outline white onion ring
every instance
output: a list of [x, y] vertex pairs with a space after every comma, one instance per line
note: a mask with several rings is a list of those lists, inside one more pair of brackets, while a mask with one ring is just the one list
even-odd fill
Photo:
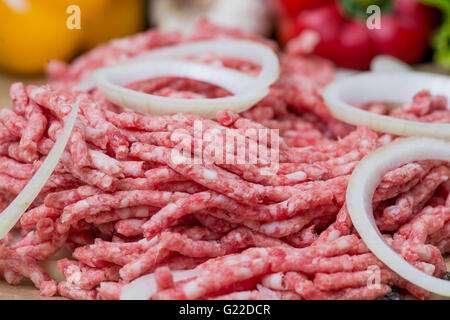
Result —
[[444, 296], [450, 297], [450, 282], [433, 277], [415, 268], [407, 262], [386, 243], [378, 229], [373, 216], [372, 201], [373, 195], [382, 175], [388, 171], [410, 162], [424, 160], [441, 160], [450, 161], [450, 142], [428, 138], [404, 138], [395, 141], [381, 148], [364, 158], [358, 165], [351, 176], [347, 189], [346, 198], [347, 208], [354, 226], [360, 236], [372, 253], [393, 271], [408, 281], [431, 292]]
[[411, 72], [412, 70], [411, 66], [399, 59], [392, 56], [386, 55], [377, 55], [372, 61], [370, 67], [371, 71], [376, 72], [392, 73], [401, 72]]
[[[157, 285], [153, 274], [150, 274], [139, 277], [128, 284], [123, 287], [121, 291], [120, 300], [149, 300], [157, 291]], [[176, 282], [192, 278], [199, 275], [199, 271], [193, 270], [184, 270], [180, 271], [172, 271], [173, 281]]]
[[50, 276], [52, 278], [58, 283], [64, 281], [66, 281], [66, 277], [62, 274], [58, 267], [58, 260], [65, 259], [65, 258], [70, 259], [72, 258], [72, 252], [65, 244], [62, 248], [49, 259], [44, 260], [39, 262], [40, 265]]
[[393, 74], [387, 73], [364, 73], [340, 80], [329, 85], [325, 90], [323, 95], [326, 103], [333, 116], [345, 122], [355, 125], [364, 125], [374, 130], [387, 133], [404, 136], [423, 136], [440, 138], [450, 140], [450, 124], [427, 123], [398, 119], [393, 117], [376, 114], [356, 108], [352, 104], [383, 100], [383, 101], [404, 103], [410, 101], [416, 93], [422, 90], [428, 90], [433, 94], [445, 95], [450, 102], [450, 78], [445, 76], [414, 72]]
[[[120, 65], [123, 65], [140, 61], [150, 61], [166, 59], [183, 59], [196, 54], [213, 53], [223, 57], [224, 56], [238, 58], [258, 64], [262, 67], [261, 71], [257, 77], [251, 77], [252, 82], [248, 84], [250, 90], [256, 87], [268, 87], [279, 78], [280, 70], [278, 56], [268, 47], [256, 42], [246, 40], [226, 39], [201, 41], [175, 45], [152, 50], [129, 59]], [[77, 84], [75, 88], [79, 90], [88, 92], [96, 87], [95, 81], [93, 80], [92, 75], [85, 80]]]
[[96, 87], [94, 82], [91, 77], [88, 77], [87, 79], [83, 81], [78, 83], [79, 84], [74, 85], [74, 89], [86, 92], [88, 92], [92, 90]]
[[335, 81], [352, 76], [358, 73], [359, 72], [351, 69], [339, 68], [337, 69], [336, 70], [335, 77]]
[[40, 167], [24, 188], [2, 213], [0, 215], [0, 239], [4, 237], [14, 226], [23, 214], [35, 199], [44, 186], [57, 165], [66, 146], [76, 120], [79, 108], [80, 98], [78, 98], [70, 113], [66, 119], [64, 127], [51, 150]]
[[[244, 87], [254, 81], [252, 77], [240, 72], [230, 69], [215, 67], [209, 65], [184, 61], [159, 60], [137, 62], [100, 69], [94, 72], [92, 76], [98, 87], [111, 102], [140, 112], [158, 115], [178, 113], [193, 113], [214, 119], [217, 111], [226, 109], [238, 112], [244, 111], [251, 107], [268, 94], [269, 89], [260, 87], [251, 91]], [[233, 93], [234, 96], [210, 99], [189, 99], [165, 97], [139, 92], [122, 86], [135, 81], [162, 76], [169, 76], [189, 78], [215, 84]]]
[[252, 87], [268, 87], [278, 79], [280, 71], [278, 58], [274, 51], [265, 45], [252, 41], [247, 40], [225, 39], [212, 40], [186, 43], [155, 49], [137, 56], [128, 61], [146, 61], [158, 59], [173, 59], [188, 58], [189, 56], [208, 53], [212, 53], [222, 57], [228, 57], [237, 58], [251, 62], [254, 62], [262, 67], [261, 71], [257, 77], [253, 78]]

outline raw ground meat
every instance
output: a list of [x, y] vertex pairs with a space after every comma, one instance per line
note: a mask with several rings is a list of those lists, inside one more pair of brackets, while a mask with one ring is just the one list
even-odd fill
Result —
[[[142, 275], [154, 273], [157, 290], [152, 299], [372, 299], [389, 294], [394, 284], [422, 300], [430, 293], [409, 283], [390, 270], [371, 253], [353, 229], [345, 204], [345, 194], [349, 176], [362, 157], [397, 138], [346, 124], [332, 117], [321, 97], [321, 89], [334, 78], [335, 69], [329, 61], [310, 55], [298, 38], [283, 53], [271, 41], [202, 21], [190, 36], [151, 30], [128, 38], [115, 40], [81, 56], [69, 65], [52, 61], [47, 68], [52, 83], [41, 87], [16, 84], [11, 86], [12, 110], [3, 109], [0, 113], [0, 204], [4, 209], [29, 181], [51, 149], [75, 101], [81, 97], [80, 112], [67, 147], [56, 169], [40, 194], [12, 231], [0, 242], [0, 273], [9, 284], [17, 285], [23, 277], [29, 277], [44, 296], [60, 295], [74, 299], [118, 299], [123, 286]], [[100, 67], [117, 64], [146, 51], [179, 43], [224, 37], [245, 39], [269, 45], [280, 57], [281, 75], [266, 97], [249, 110], [238, 114], [223, 109], [214, 121], [189, 114], [157, 116], [126, 110], [109, 102], [97, 89], [86, 94], [72, 89], [74, 85], [88, 78], [91, 72]], [[443, 256], [450, 251], [450, 166], [444, 161], [421, 161], [407, 164], [384, 174], [373, 198], [374, 214], [386, 241], [412, 265], [439, 278], [446, 270]], [[210, 156], [195, 164], [174, 163], [171, 152], [184, 142], [174, 136], [180, 130], [195, 142], [194, 127], [199, 121], [204, 131], [215, 129], [215, 137], [222, 140], [227, 134], [270, 151], [274, 140], [250, 136], [247, 129], [278, 129], [269, 133], [280, 142], [278, 167], [272, 176], [260, 174], [269, 164], [263, 158], [254, 163], [224, 162]], [[450, 115], [445, 98], [422, 91], [410, 103], [391, 112], [386, 102], [376, 102], [357, 106], [371, 111], [411, 120], [449, 123]], [[223, 97], [231, 93], [210, 84], [183, 78], [165, 77], [128, 84], [131, 89], [163, 96], [194, 99]], [[254, 75], [261, 69], [250, 62], [203, 54], [192, 59], [221, 65]], [[58, 267], [66, 279], [58, 284], [39, 266], [39, 261], [52, 259], [63, 248], [70, 249], [72, 257], [58, 260]], [[191, 278], [176, 281], [173, 273], [193, 269]], [[379, 286], [367, 286], [374, 270], [379, 271]], [[240, 151], [225, 145], [223, 155], [234, 158]], [[202, 148], [192, 150], [193, 155], [203, 154], [212, 144], [205, 143]]]

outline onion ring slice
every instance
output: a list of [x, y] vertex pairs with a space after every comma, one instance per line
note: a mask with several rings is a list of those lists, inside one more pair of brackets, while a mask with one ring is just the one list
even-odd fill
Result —
[[46, 158], [40, 167], [24, 188], [2, 213], [0, 215], [0, 239], [4, 237], [15, 225], [22, 215], [36, 198], [53, 172], [59, 161], [63, 153], [68, 141], [75, 123], [79, 108], [81, 98], [78, 98], [69, 115], [67, 116], [64, 127]]
[[326, 88], [323, 95], [326, 103], [333, 116], [345, 122], [355, 125], [364, 125], [374, 130], [387, 133], [404, 136], [420, 136], [433, 137], [450, 140], [450, 124], [432, 123], [427, 123], [398, 119], [393, 117], [375, 114], [361, 109], [355, 108], [353, 104], [381, 100], [391, 102], [404, 103], [411, 100], [416, 93], [424, 89], [428, 90], [433, 94], [445, 95], [450, 102], [450, 77], [417, 72], [393, 73], [373, 73], [369, 72], [342, 79], [331, 84]]
[[[144, 61], [131, 63], [100, 69], [94, 72], [92, 76], [97, 86], [111, 102], [140, 112], [158, 115], [181, 113], [195, 113], [205, 117], [214, 118], [217, 111], [226, 109], [238, 112], [244, 111], [251, 107], [268, 94], [269, 88], [257, 87], [250, 91], [246, 86], [252, 83], [253, 77], [234, 70], [186, 61], [160, 60], [156, 61]], [[189, 78], [215, 84], [233, 93], [235, 96], [209, 99], [189, 99], [165, 97], [143, 93], [122, 86], [140, 80], [163, 76], [168, 76]]]
[[[155, 279], [154, 274], [149, 274], [140, 277], [132, 281], [128, 284], [123, 287], [121, 291], [120, 300], [149, 300], [157, 291], [157, 285]], [[200, 272], [195, 270], [183, 270], [179, 271], [172, 271], [173, 281], [176, 282], [184, 280], [198, 276]]]
[[257, 77], [253, 77], [252, 87], [267, 87], [276, 81], [279, 77], [280, 70], [278, 57], [272, 49], [262, 44], [253, 41], [230, 39], [220, 39], [218, 40], [213, 40], [193, 42], [155, 49], [135, 57], [128, 61], [145, 61], [159, 59], [183, 59], [193, 55], [212, 53], [222, 57], [230, 57], [242, 59], [247, 61], [254, 62], [262, 67], [261, 71]]
[[[280, 70], [279, 61], [277, 56], [271, 48], [256, 42], [246, 40], [226, 39], [200, 41], [181, 44], [151, 50], [131, 58], [120, 65], [143, 61], [168, 60], [185, 60], [190, 56], [198, 54], [212, 53], [217, 55], [237, 58], [256, 63], [262, 67], [261, 71], [257, 77], [251, 77], [251, 83], [247, 84], [251, 90], [256, 87], [268, 87], [279, 78]], [[85, 80], [75, 85], [78, 90], [87, 92], [95, 88], [96, 84], [91, 75]]]
[[350, 179], [347, 190], [346, 197], [347, 208], [354, 226], [362, 239], [374, 255], [392, 270], [408, 281], [431, 292], [444, 296], [450, 297], [450, 282], [433, 277], [415, 268], [407, 262], [384, 241], [374, 219], [372, 207], [372, 198], [383, 173], [412, 161], [429, 160], [443, 160], [450, 161], [450, 142], [428, 138], [403, 138], [395, 141], [377, 150], [364, 158], [355, 169]]
[[412, 70], [411, 66], [399, 59], [392, 56], [386, 55], [377, 55], [372, 61], [370, 67], [371, 71], [376, 72], [392, 73], [401, 72], [411, 72]]

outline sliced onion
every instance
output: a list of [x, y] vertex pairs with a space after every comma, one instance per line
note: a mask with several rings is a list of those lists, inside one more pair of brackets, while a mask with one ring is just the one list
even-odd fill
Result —
[[74, 89], [86, 92], [88, 92], [95, 88], [95, 83], [90, 76], [87, 79], [81, 82], [74, 86]]
[[[244, 84], [242, 79], [240, 85], [248, 85], [248, 89], [253, 89], [256, 87], [268, 87], [278, 79], [280, 71], [278, 56], [268, 47], [256, 42], [246, 40], [224, 39], [219, 40], [213, 40], [193, 42], [151, 50], [128, 60], [121, 65], [132, 63], [139, 61], [150, 61], [166, 59], [183, 59], [193, 55], [209, 53], [213, 53], [222, 57], [224, 56], [237, 58], [256, 63], [262, 67], [261, 71], [257, 77], [252, 77], [248, 78], [252, 82]], [[96, 84], [92, 76], [77, 84], [76, 89], [84, 91], [89, 91], [95, 88]]]
[[393, 73], [400, 72], [408, 72], [412, 71], [412, 67], [401, 60], [391, 56], [387, 55], [379, 55], [374, 58], [371, 63], [370, 69], [375, 72]]
[[450, 78], [445, 76], [414, 72], [393, 74], [383, 73], [364, 73], [339, 80], [329, 85], [325, 90], [323, 95], [326, 103], [332, 114], [337, 118], [345, 122], [355, 125], [364, 125], [374, 130], [387, 133], [404, 136], [423, 136], [450, 139], [450, 124], [425, 123], [394, 118], [389, 116], [380, 115], [354, 107], [353, 104], [377, 101], [383, 101], [401, 103], [411, 101], [414, 95], [421, 90], [428, 90], [433, 94], [445, 95], [450, 102]]
[[265, 45], [252, 41], [247, 40], [225, 39], [219, 39], [213, 40], [193, 42], [152, 50], [143, 54], [133, 58], [128, 61], [147, 61], [157, 59], [173, 59], [186, 58], [190, 56], [208, 53], [212, 53], [222, 57], [228, 57], [237, 58], [258, 64], [262, 67], [261, 71], [257, 77], [253, 78], [252, 87], [268, 87], [278, 79], [280, 71], [278, 58], [274, 51]]
[[[120, 300], [149, 300], [157, 291], [157, 285], [155, 279], [154, 274], [150, 274], [143, 276], [136, 279], [131, 282], [123, 287], [120, 296]], [[182, 271], [173, 271], [172, 274], [174, 282], [185, 280], [199, 275], [199, 271], [193, 270], [184, 270]]]
[[[238, 112], [244, 111], [251, 107], [269, 93], [268, 88], [255, 88], [251, 90], [244, 87], [252, 82], [252, 77], [240, 72], [225, 68], [215, 67], [209, 65], [184, 61], [170, 61], [160, 60], [158, 61], [147, 61], [137, 62], [101, 69], [94, 72], [92, 76], [97, 86], [109, 100], [121, 106], [145, 113], [149, 113], [157, 115], [179, 113], [193, 113], [214, 119], [217, 111], [226, 109]], [[123, 87], [125, 85], [135, 81], [161, 76], [169, 76], [189, 78], [215, 84], [233, 93], [235, 96], [209, 99], [188, 99], [164, 97], [140, 92]]]
[[66, 118], [64, 127], [51, 150], [45, 160], [37, 171], [21, 192], [19, 194], [0, 215], [0, 239], [4, 237], [14, 226], [34, 200], [42, 189], [58, 163], [66, 146], [74, 125], [78, 113], [80, 100], [78, 99], [68, 117]]
[[355, 228], [372, 253], [393, 271], [403, 278], [416, 285], [431, 292], [444, 296], [450, 297], [450, 282], [433, 277], [415, 268], [407, 262], [386, 243], [378, 229], [373, 215], [372, 200], [376, 188], [385, 172], [410, 162], [430, 159], [450, 161], [450, 142], [428, 138], [404, 138], [396, 141], [379, 149], [363, 159], [355, 169], [350, 179], [346, 196], [347, 208]]
[[[72, 253], [68, 247], [65, 244], [58, 252], [49, 259], [45, 260], [39, 262], [39, 264], [47, 273], [53, 279], [57, 282], [65, 281], [66, 279], [59, 269], [57, 263], [58, 260], [66, 258], [72, 258]], [[23, 237], [16, 229], [11, 231], [12, 236], [12, 240], [9, 245], [13, 248], [21, 239], [22, 241]]]
[[336, 68], [335, 80], [338, 80], [352, 76], [358, 73], [359, 72], [351, 69], [339, 68], [337, 70]]
[[72, 253], [67, 246], [63, 246], [56, 254], [49, 259], [42, 261], [39, 262], [40, 266], [48, 273], [50, 277], [56, 281], [58, 283], [66, 280], [65, 276], [61, 273], [58, 267], [58, 260], [65, 259], [63, 258], [68, 258], [68, 259], [72, 258]]

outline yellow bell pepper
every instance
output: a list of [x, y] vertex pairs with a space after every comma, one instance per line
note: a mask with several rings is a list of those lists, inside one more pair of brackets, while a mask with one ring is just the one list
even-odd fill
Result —
[[[47, 62], [54, 59], [68, 61], [78, 53], [86, 49], [90, 49], [112, 38], [126, 36], [142, 30], [145, 26], [145, 0], [139, 0], [4, 0], [0, 0], [0, 68], [10, 72], [26, 75], [32, 75], [42, 73]], [[72, 5], [77, 5], [80, 9], [80, 29], [69, 29], [67, 23], [73, 13], [67, 12], [67, 8]]]
[[114, 0], [110, 1], [111, 5], [108, 5], [96, 19], [90, 19], [83, 30], [85, 34], [83, 50], [89, 50], [95, 47], [99, 44], [107, 41], [113, 38], [118, 38], [127, 36], [138, 32], [144, 29], [146, 25], [146, 1], [138, 0]]
[[[46, 6], [53, 11], [66, 12], [67, 7], [72, 5], [76, 5], [80, 7], [82, 14], [82, 19], [89, 20], [96, 17], [96, 16], [101, 15], [103, 10], [107, 7], [107, 5], [117, 1], [111, 0], [55, 0], [37, 0], [40, 4]], [[33, 0], [31, 1], [37, 1]]]

